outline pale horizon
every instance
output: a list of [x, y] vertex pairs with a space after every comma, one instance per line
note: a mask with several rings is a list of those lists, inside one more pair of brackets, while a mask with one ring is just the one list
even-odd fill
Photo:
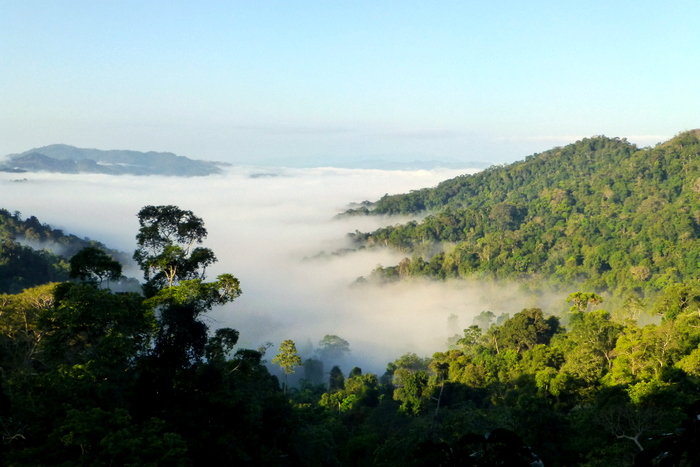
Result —
[[293, 161], [306, 161], [318, 167], [337, 160], [350, 165], [364, 159], [481, 161], [487, 164], [511, 163], [534, 153], [596, 135], [625, 138], [644, 148], [699, 126], [700, 108], [696, 84], [700, 63], [694, 59], [700, 31], [693, 22], [700, 12], [700, 4], [691, 1], [653, 2], [461, 2], [238, 2], [95, 2], [31, 0], [4, 4], [0, 22], [4, 38], [0, 43], [0, 89], [0, 157], [55, 143], [87, 148], [169, 152], [186, 157], [248, 165], [294, 165]]

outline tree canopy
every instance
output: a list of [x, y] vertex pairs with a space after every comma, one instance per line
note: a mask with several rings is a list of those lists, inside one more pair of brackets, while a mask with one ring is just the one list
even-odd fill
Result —
[[669, 287], [700, 279], [700, 160], [696, 156], [700, 150], [700, 131], [685, 132], [653, 148], [639, 148], [623, 139], [600, 136], [583, 139], [567, 146], [555, 148], [508, 165], [492, 167], [474, 175], [466, 175], [447, 180], [434, 187], [383, 197], [365, 211], [370, 214], [424, 214], [421, 220], [388, 226], [371, 232], [356, 232], [350, 235], [358, 247], [392, 247], [409, 256], [398, 264], [373, 271], [368, 278], [383, 282], [421, 277], [436, 279], [471, 278], [517, 281], [532, 290], [554, 287], [564, 291], [582, 287], [595, 295], [611, 297], [618, 304], [634, 295], [652, 309], [656, 296]]
[[191, 212], [172, 205], [163, 206], [147, 206], [141, 209], [138, 214], [140, 228], [137, 237], [137, 248], [133, 257], [143, 271], [148, 286], [152, 289], [160, 289], [165, 285], [171, 287], [181, 280], [204, 279], [207, 266], [216, 262], [216, 257], [211, 249], [195, 246], [202, 243], [207, 234], [203, 221]]
[[[36, 262], [12, 236], [4, 235], [0, 271], [12, 280], [7, 292], [0, 292], [0, 462], [13, 466], [151, 465], [156, 466], [220, 465], [267, 466], [533, 466], [691, 466], [700, 464], [700, 279], [696, 279], [697, 215], [699, 132], [690, 132], [655, 148], [639, 149], [620, 139], [592, 138], [538, 155], [509, 168], [493, 168], [477, 178], [446, 182], [438, 188], [385, 199], [376, 205], [398, 209], [437, 209], [423, 220], [355, 236], [368, 244], [380, 242], [416, 252], [393, 268], [378, 268], [373, 276], [382, 280], [410, 280], [416, 276], [521, 278], [524, 290], [545, 276], [561, 287], [559, 297], [533, 294], [509, 314], [473, 310], [473, 324], [455, 336], [456, 315], [449, 316], [450, 334], [431, 356], [409, 352], [388, 363], [381, 376], [352, 366], [348, 341], [334, 334], [321, 338], [316, 356], [324, 358], [331, 370], [325, 373], [323, 360], [306, 357], [303, 377], [291, 387], [281, 386], [265, 364], [266, 343], [257, 349], [242, 349], [239, 331], [229, 328], [210, 329], [207, 311], [235, 300], [242, 293], [238, 279], [229, 273], [208, 281], [204, 270], [217, 258], [201, 244], [207, 238], [202, 219], [175, 206], [148, 206], [141, 210], [137, 253], [146, 281], [143, 293], [117, 293], [94, 285], [100, 276], [87, 266], [99, 264], [104, 255], [91, 250], [74, 260], [88, 282], [60, 282], [31, 287], [27, 270], [52, 262]], [[0, 235], [14, 228], [40, 238], [49, 231], [35, 219], [0, 213]], [[273, 362], [289, 375], [302, 363], [293, 340], [284, 340]], [[543, 306], [556, 301], [556, 317]], [[532, 187], [518, 177], [532, 175]], [[631, 177], [619, 172], [616, 166], [626, 167]], [[658, 316], [641, 315], [646, 307]], [[444, 323], [444, 312], [434, 318]]]
[[278, 355], [272, 359], [272, 363], [280, 366], [284, 370], [285, 378], [284, 391], [287, 392], [287, 376], [295, 371], [295, 368], [302, 365], [301, 357], [298, 355], [295, 343], [291, 340], [284, 340], [280, 345]]
[[122, 265], [101, 249], [94, 247], [85, 247], [70, 259], [70, 277], [79, 279], [85, 282], [92, 283], [99, 286], [103, 281], [118, 280], [122, 274]]

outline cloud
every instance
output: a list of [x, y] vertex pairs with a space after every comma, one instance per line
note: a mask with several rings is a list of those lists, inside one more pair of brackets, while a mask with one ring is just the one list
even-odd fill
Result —
[[442, 139], [449, 138], [447, 139], [469, 136], [469, 133], [446, 129], [415, 129], [417, 130], [390, 131], [385, 133], [388, 136], [405, 139]]
[[661, 142], [667, 141], [672, 138], [670, 136], [658, 135], [627, 135], [627, 140], [631, 142], [640, 146], [651, 146]]
[[[521, 138], [525, 141], [553, 143], [552, 144], [564, 142], [572, 143], [581, 140], [587, 136], [575, 135], [563, 135], [559, 136], [543, 135], [540, 136], [532, 136]], [[520, 139], [514, 138], [515, 141], [519, 141]]]
[[326, 124], [312, 125], [295, 125], [279, 123], [263, 123], [257, 124], [253, 123], [245, 124], [235, 123], [231, 124], [222, 125], [220, 129], [226, 131], [237, 131], [257, 133], [268, 135], [333, 135], [347, 133], [357, 133], [358, 129], [342, 125], [330, 125]]
[[398, 193], [429, 186], [461, 173], [457, 170], [399, 171], [337, 169], [264, 169], [275, 176], [250, 177], [260, 169], [232, 168], [223, 175], [187, 178], [144, 177], [93, 175], [24, 174], [29, 180], [24, 183], [12, 183], [13, 174], [0, 174], [0, 191], [5, 209], [21, 211], [25, 217], [34, 215], [46, 223], [82, 237], [87, 236], [129, 253], [134, 249], [138, 225], [136, 214], [143, 205], [175, 204], [203, 218], [209, 233], [205, 245], [213, 249], [220, 261], [208, 270], [210, 278], [227, 271], [240, 278], [244, 294], [234, 302], [209, 314], [211, 327], [234, 327], [241, 332], [241, 346], [256, 348], [266, 340], [275, 343], [267, 358], [271, 359], [281, 339], [294, 339], [301, 348], [308, 340], [315, 344], [327, 334], [336, 334], [350, 342], [351, 351], [346, 372], [356, 364], [366, 371], [383, 372], [387, 363], [410, 351], [426, 356], [443, 349], [448, 336], [447, 319], [451, 313], [460, 317], [460, 329], [469, 326], [474, 315], [484, 310], [515, 313], [525, 306], [517, 290], [467, 282], [435, 283], [420, 281], [383, 286], [351, 287], [357, 276], [368, 274], [377, 264], [394, 265], [404, 256], [389, 250], [365, 251], [327, 259], [305, 260], [321, 251], [330, 252], [346, 246], [346, 232], [365, 231], [406, 219], [370, 217], [333, 218], [351, 202], [377, 199], [386, 193]]

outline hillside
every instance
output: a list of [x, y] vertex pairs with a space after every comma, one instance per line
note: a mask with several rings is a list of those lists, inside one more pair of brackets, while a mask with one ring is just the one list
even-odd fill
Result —
[[684, 133], [654, 148], [639, 148], [623, 139], [600, 136], [584, 139], [568, 146], [553, 149], [505, 166], [495, 166], [477, 174], [457, 177], [435, 186], [401, 195], [385, 196], [376, 202], [346, 214], [413, 214], [428, 210], [430, 214], [421, 221], [392, 226], [367, 233], [350, 234], [359, 246], [391, 246], [412, 255], [397, 266], [374, 271], [374, 276], [389, 280], [412, 276], [427, 276], [439, 279], [455, 277], [485, 277], [526, 281], [532, 286], [543, 283], [566, 286], [579, 283], [585, 288], [618, 296], [652, 294], [676, 284], [698, 279], [698, 265], [700, 261], [700, 129]]
[[135, 175], [199, 176], [221, 173], [220, 163], [190, 159], [185, 157], [165, 152], [143, 152], [124, 150], [109, 150], [87, 149], [60, 144], [56, 144], [30, 150], [22, 153], [9, 155], [4, 165], [0, 166], [0, 170], [16, 172], [96, 173], [119, 175], [128, 174]]
[[[310, 339], [304, 360], [293, 339], [284, 337], [276, 353], [268, 342], [255, 349], [242, 346], [244, 332], [222, 326], [207, 315], [215, 305], [229, 304], [242, 294], [239, 280], [231, 274], [220, 274], [214, 282], [205, 282], [205, 268], [217, 258], [208, 247], [186, 248], [208, 236], [202, 218], [170, 205], [141, 208], [135, 256], [149, 285], [142, 293], [117, 293], [92, 281], [42, 285], [13, 294], [0, 293], [0, 403], [5, 441], [2, 453], [3, 466], [147, 465], [184, 467], [194, 465], [289, 466], [376, 466], [393, 467], [452, 466], [483, 467], [508, 466], [589, 467], [694, 466], [700, 464], [700, 398], [700, 296], [686, 288], [663, 304], [664, 319], [658, 324], [643, 324], [600, 308], [602, 297], [591, 293], [572, 293], [566, 300], [570, 310], [560, 318], [546, 315], [540, 307], [527, 307], [512, 315], [483, 311], [459, 334], [457, 314], [449, 315], [444, 344], [434, 341], [436, 351], [425, 357], [409, 352], [391, 359], [383, 373], [365, 372], [357, 365], [357, 349], [392, 337], [381, 328], [353, 345], [338, 335], [324, 335], [315, 349]], [[0, 236], [22, 236], [25, 241], [71, 243], [69, 236], [29, 218], [0, 210]], [[325, 304], [342, 307], [343, 295]], [[393, 299], [397, 288], [387, 287], [386, 299]], [[374, 315], [385, 312], [381, 307], [366, 307]], [[299, 377], [288, 386], [288, 377], [296, 371]], [[408, 347], [413, 336], [402, 329]], [[288, 317], [289, 309], [284, 305], [278, 312]]]
[[19, 293], [24, 289], [48, 283], [68, 280], [69, 272], [68, 260], [76, 253], [85, 247], [94, 246], [104, 250], [122, 264], [131, 264], [131, 257], [116, 250], [110, 250], [101, 243], [87, 239], [82, 239], [74, 235], [66, 234], [61, 230], [42, 223], [34, 216], [23, 219], [20, 212], [11, 213], [5, 209], [0, 209], [0, 293]]

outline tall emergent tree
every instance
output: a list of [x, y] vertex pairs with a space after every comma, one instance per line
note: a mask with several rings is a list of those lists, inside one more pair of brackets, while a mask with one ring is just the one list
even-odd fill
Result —
[[302, 361], [297, 351], [294, 341], [290, 340], [284, 340], [280, 345], [278, 355], [272, 359], [272, 363], [278, 365], [283, 369], [285, 374], [284, 390], [285, 394], [287, 390], [287, 380], [288, 374], [294, 373], [295, 368], [302, 365]]
[[232, 301], [241, 294], [239, 281], [231, 274], [220, 274], [215, 282], [204, 282], [206, 267], [217, 261], [213, 251], [208, 248], [194, 246], [201, 243], [207, 235], [203, 220], [191, 212], [172, 205], [143, 207], [138, 214], [140, 229], [136, 237], [138, 246], [133, 256], [144, 272], [145, 280], [144, 293], [148, 297], [147, 304], [156, 308], [160, 326], [153, 353], [167, 366], [182, 368], [205, 357], [208, 328], [199, 318], [201, 313], [208, 311], [215, 305], [222, 305]]
[[171, 287], [183, 280], [204, 279], [206, 267], [217, 261], [212, 249], [195, 246], [202, 243], [207, 235], [203, 220], [191, 212], [172, 205], [145, 206], [138, 213], [140, 228], [136, 238], [138, 246], [133, 257], [143, 271], [147, 284], [146, 293], [150, 295], [165, 286]]

